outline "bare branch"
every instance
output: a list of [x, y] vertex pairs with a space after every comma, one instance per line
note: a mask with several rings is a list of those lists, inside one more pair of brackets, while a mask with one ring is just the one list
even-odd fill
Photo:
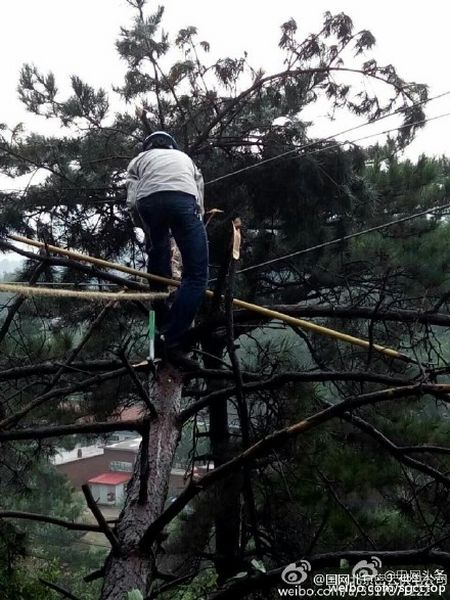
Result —
[[109, 526], [100, 510], [97, 505], [92, 495], [92, 493], [88, 484], [82, 485], [82, 490], [86, 499], [87, 504], [98, 523], [100, 529], [111, 543], [113, 553], [119, 556], [120, 552], [120, 545], [118, 540], [116, 536]]
[[[326, 305], [274, 305], [266, 308], [292, 316], [299, 317], [313, 317], [347, 319], [372, 319], [375, 321], [391, 321], [395, 322], [428, 324], [446, 327], [450, 325], [450, 315], [442, 313], [435, 313], [424, 311], [404, 309], [390, 310], [377, 310], [371, 307], [336, 306]], [[263, 316], [246, 310], [236, 310], [234, 317], [236, 323], [247, 323], [256, 320], [260, 322], [265, 320]], [[211, 328], [211, 322], [207, 325]], [[222, 320], [219, 324], [224, 324]]]
[[80, 531], [101, 532], [102, 530], [98, 526], [81, 523], [75, 523], [54, 517], [48, 516], [42, 514], [19, 511], [0, 511], [0, 519], [7, 518], [14, 518], [43, 522], [61, 526], [70, 530]]
[[130, 364], [126, 356], [124, 348], [119, 353], [120, 358], [132, 380], [135, 387], [139, 395], [146, 405], [148, 410], [151, 417], [156, 418], [157, 412], [149, 396], [141, 382], [138, 377], [134, 369]]
[[[15, 380], [31, 377], [37, 375], [50, 375], [57, 372], [61, 365], [61, 363], [47, 361], [46, 362], [6, 369], [0, 372], [0, 381]], [[72, 369], [87, 371], [102, 371], [118, 369], [122, 363], [116, 359], [102, 359], [98, 360], [90, 360], [75, 362], [71, 362]]]
[[376, 546], [370, 535], [367, 533], [365, 531], [361, 525], [358, 520], [352, 512], [342, 501], [339, 497], [330, 480], [318, 469], [318, 473], [320, 477], [325, 483], [331, 495], [338, 506], [344, 511], [360, 533], [367, 541], [374, 550], [376, 550]]
[[56, 584], [48, 581], [42, 578], [39, 578], [39, 581], [45, 586], [57, 592], [63, 596], [63, 597], [68, 598], [71, 600], [80, 600], [77, 597], [67, 590], [59, 585]]
[[450, 478], [431, 466], [423, 462], [405, 455], [401, 448], [396, 445], [381, 432], [368, 422], [355, 415], [346, 413], [342, 415], [343, 419], [356, 425], [361, 430], [368, 434], [375, 439], [392, 455], [400, 462], [422, 472], [427, 474], [435, 480], [440, 482], [448, 489], [450, 489]]

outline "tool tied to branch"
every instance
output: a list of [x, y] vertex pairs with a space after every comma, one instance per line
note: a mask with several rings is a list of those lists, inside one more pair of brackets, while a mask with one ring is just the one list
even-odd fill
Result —
[[[376, 351], [390, 358], [397, 359], [410, 363], [418, 364], [418, 361], [397, 350], [374, 343], [370, 341], [322, 326], [315, 323], [276, 311], [266, 307], [235, 298], [232, 303], [235, 307], [254, 312], [267, 319], [279, 320], [289, 325], [330, 337], [336, 340], [352, 344], [370, 350]], [[39, 248], [51, 253], [59, 254], [104, 268], [107, 268], [126, 273], [133, 276], [175, 287], [180, 285], [180, 281], [151, 274], [116, 263], [99, 258], [47, 244], [18, 235], [12, 233], [9, 238], [15, 241]], [[213, 292], [207, 289], [206, 293], [209, 297], [213, 297]], [[240, 229], [235, 222], [234, 227], [236, 231]], [[156, 299], [156, 294], [152, 294], [152, 299]], [[137, 298], [138, 293], [130, 295]], [[237, 239], [237, 231], [234, 237]], [[34, 290], [38, 288], [27, 288]], [[125, 294], [121, 294], [122, 299]], [[163, 293], [162, 297], [167, 297]]]

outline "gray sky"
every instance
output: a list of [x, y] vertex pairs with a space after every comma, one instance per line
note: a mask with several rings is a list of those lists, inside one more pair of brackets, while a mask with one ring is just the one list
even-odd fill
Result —
[[[429, 84], [431, 96], [450, 89], [447, 62], [449, 55], [448, 26], [450, 15], [450, 3], [444, 0], [430, 0], [425, 3], [412, 3], [405, 0], [380, 0], [371, 3], [354, 0], [317, 0], [313, 3], [285, 0], [267, 3], [254, 0], [229, 0], [220, 3], [209, 0], [165, 0], [164, 28], [171, 34], [188, 25], [198, 26], [200, 38], [211, 42], [212, 56], [240, 55], [245, 49], [253, 66], [262, 66], [267, 71], [282, 68], [281, 55], [277, 46], [281, 23], [294, 16], [302, 36], [319, 29], [325, 9], [334, 12], [344, 11], [352, 18], [357, 29], [370, 29], [377, 39], [376, 57], [379, 63], [393, 63], [403, 78]], [[76, 74], [89, 83], [111, 91], [111, 84], [120, 84], [126, 66], [119, 59], [114, 47], [120, 26], [130, 23], [132, 11], [124, 0], [79, 0], [75, 2], [56, 0], [20, 0], [20, 2], [0, 2], [0, 70], [2, 93], [0, 104], [0, 120], [11, 125], [21, 121], [43, 133], [58, 132], [58, 126], [26, 114], [17, 98], [16, 90], [20, 66], [25, 62], [33, 62], [44, 72], [51, 70], [55, 73], [58, 87], [65, 92], [70, 74]], [[423, 151], [429, 154], [445, 154], [450, 133], [450, 117], [429, 124], [407, 151], [407, 155], [413, 158]], [[331, 124], [320, 111], [314, 115], [316, 133], [329, 135], [354, 124], [354, 119], [341, 115]], [[353, 138], [381, 131], [397, 124], [397, 120], [389, 119], [354, 133]], [[429, 104], [428, 117], [450, 111], [450, 96]]]

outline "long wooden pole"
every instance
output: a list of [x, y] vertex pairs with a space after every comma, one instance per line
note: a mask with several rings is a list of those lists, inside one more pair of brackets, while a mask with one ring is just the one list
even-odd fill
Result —
[[[301, 319], [251, 303], [236, 298], [232, 300], [234, 306], [255, 312], [269, 318], [279, 320], [293, 326], [299, 327], [306, 330], [367, 349], [372, 349], [389, 357], [416, 364], [417, 361], [394, 349], [376, 344], [360, 338], [353, 336]], [[171, 279], [140, 271], [132, 268], [78, 252], [69, 250], [56, 246], [33, 240], [23, 236], [12, 234], [8, 236], [12, 240], [76, 259], [93, 264], [99, 267], [112, 269], [145, 279], [172, 286], [179, 286], [181, 282], [177, 280]], [[206, 290], [207, 296], [213, 296], [212, 290]]]

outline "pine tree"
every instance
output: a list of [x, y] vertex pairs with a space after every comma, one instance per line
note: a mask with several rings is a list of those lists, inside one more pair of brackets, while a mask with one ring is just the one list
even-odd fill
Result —
[[[392, 65], [380, 66], [373, 57], [374, 36], [367, 30], [356, 32], [348, 15], [325, 13], [322, 30], [300, 41], [294, 19], [282, 24], [280, 44], [285, 69], [272, 75], [249, 64], [247, 55], [209, 61], [210, 44], [200, 39], [196, 27], [185, 27], [173, 39], [163, 28], [163, 7], [152, 12], [143, 0], [127, 0], [135, 14], [132, 25], [122, 28], [116, 47], [127, 68], [124, 83], [114, 91], [127, 103], [122, 112], [110, 115], [108, 94], [72, 76], [72, 95], [62, 99], [54, 77], [26, 64], [20, 75], [20, 98], [31, 112], [53, 120], [65, 129], [66, 136], [43, 136], [1, 126], [0, 171], [14, 177], [44, 169], [49, 175], [42, 184], [30, 183], [24, 195], [1, 191], [2, 247], [26, 257], [28, 279], [96, 286], [110, 281], [125, 288], [146, 289], [143, 284], [51, 253], [32, 254], [13, 243], [7, 234], [17, 233], [145, 270], [145, 248], [125, 209], [124, 170], [143, 136], [154, 129], [168, 129], [202, 168], [207, 183], [207, 207], [225, 211], [209, 225], [212, 265], [228, 301], [208, 303], [191, 338], [207, 352], [201, 373], [182, 392], [180, 374], [163, 372], [153, 402], [159, 412], [133, 425], [143, 436], [139, 458], [123, 512], [112, 530], [103, 524], [113, 548], [100, 574], [104, 579], [102, 599], [122, 598], [134, 589], [146, 596], [163, 574], [157, 570], [164, 530], [191, 500], [197, 511], [192, 519], [178, 519], [176, 535], [182, 540], [203, 526], [215, 539], [199, 535], [187, 575], [194, 591], [203, 588], [221, 598], [253, 593], [279, 583], [279, 568], [303, 556], [322, 567], [332, 567], [352, 549], [362, 558], [380, 550], [386, 564], [399, 562], [399, 549], [411, 548], [408, 564], [448, 563], [447, 545], [437, 538], [448, 533], [446, 449], [423, 449], [422, 444], [442, 445], [446, 431], [442, 421], [445, 390], [433, 384], [448, 366], [436, 339], [436, 327], [449, 324], [448, 316], [437, 312], [447, 301], [444, 275], [445, 250], [435, 266], [447, 232], [446, 220], [424, 218], [347, 242], [250, 269], [257, 263], [330, 240], [442, 202], [448, 186], [448, 162], [423, 159], [416, 165], [399, 161], [395, 153], [411, 140], [424, 116], [427, 87], [403, 80]], [[16, 397], [1, 404], [0, 441], [28, 438], [36, 444], [44, 427], [72, 421], [55, 399], [82, 389], [87, 413], [103, 420], [109, 408], [146, 397], [146, 386], [135, 384], [130, 394], [129, 368], [143, 357], [146, 307], [129, 303], [101, 310], [81, 302], [49, 300], [30, 302], [19, 299], [9, 306], [2, 337], [1, 365], [5, 394]], [[311, 139], [301, 110], [321, 98], [328, 100], [330, 109], [346, 109], [371, 121], [398, 109], [404, 125], [387, 148], [345, 150], [330, 140]], [[164, 512], [165, 488], [181, 424], [176, 418], [182, 402], [184, 422], [201, 408], [209, 408], [210, 457], [216, 468], [199, 483], [195, 482]], [[402, 350], [418, 362], [393, 361], [376, 352], [285, 328], [280, 336], [270, 330], [277, 324], [242, 311], [231, 314], [229, 300], [232, 293], [304, 318], [321, 318], [336, 329]], [[230, 220], [239, 214], [246, 229], [241, 261], [244, 272], [236, 275], [228, 251]], [[59, 314], [75, 339], [62, 340], [49, 331], [49, 320]], [[178, 571], [157, 589], [173, 597]], [[40, 318], [42, 345], [33, 339], [29, 326]], [[54, 393], [53, 401], [25, 408], [43, 393]], [[82, 429], [92, 433], [114, 428], [95, 423]], [[380, 93], [368, 93], [365, 80], [377, 81]], [[424, 371], [423, 361], [433, 359], [441, 370]], [[156, 464], [155, 443], [160, 441], [164, 457]], [[240, 422], [236, 438], [231, 419]], [[198, 574], [201, 557], [207, 573]], [[211, 498], [211, 510], [205, 510], [205, 498]], [[234, 368], [223, 368], [224, 356]], [[329, 552], [326, 563], [316, 556]], [[263, 562], [269, 573], [258, 573]], [[80, 433], [76, 425], [64, 431]]]

